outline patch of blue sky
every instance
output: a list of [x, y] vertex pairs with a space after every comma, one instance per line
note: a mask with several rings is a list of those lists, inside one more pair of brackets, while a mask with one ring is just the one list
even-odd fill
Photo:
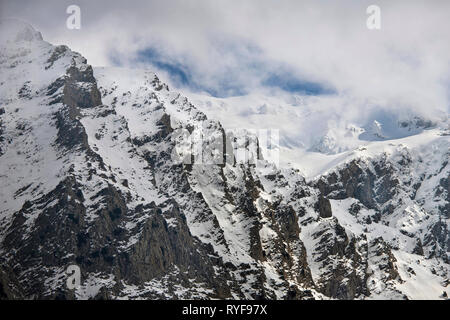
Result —
[[271, 88], [277, 88], [289, 93], [305, 95], [317, 95], [332, 94], [336, 92], [333, 89], [327, 85], [315, 82], [304, 80], [299, 77], [295, 76], [292, 72], [286, 71], [281, 70], [276, 72], [269, 73], [267, 77], [261, 82], [262, 85]]
[[[197, 70], [195, 62], [183, 56], [168, 53], [153, 47], [148, 47], [137, 52], [135, 63], [152, 65], [156, 70], [164, 71], [169, 77], [170, 82], [178, 89], [186, 88], [194, 92], [205, 92], [211, 96], [223, 98], [248, 94], [257, 88], [281, 90], [291, 94], [314, 95], [331, 94], [335, 91], [326, 84], [306, 80], [299, 77], [293, 69], [278, 62], [266, 59], [259, 48], [248, 43], [238, 43], [224, 39], [212, 41], [212, 49], [217, 55], [227, 57], [227, 61], [234, 62], [213, 70], [211, 75], [200, 74], [205, 71]], [[111, 56], [111, 63], [118, 65], [120, 60]]]

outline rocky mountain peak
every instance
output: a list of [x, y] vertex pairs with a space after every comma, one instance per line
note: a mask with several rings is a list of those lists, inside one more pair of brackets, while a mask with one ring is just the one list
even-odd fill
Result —
[[13, 42], [18, 43], [23, 41], [27, 42], [36, 41], [42, 41], [43, 39], [42, 34], [34, 29], [31, 25], [23, 21], [18, 19], [8, 18], [2, 18], [0, 21], [0, 43], [4, 44], [9, 42]]
[[[440, 297], [450, 276], [448, 263], [449, 241], [449, 139], [437, 130], [426, 131], [420, 139], [382, 145], [370, 145], [350, 153], [326, 172], [309, 181], [293, 168], [279, 167], [261, 157], [259, 141], [249, 130], [227, 130], [219, 121], [207, 117], [182, 95], [172, 91], [152, 71], [118, 68], [92, 68], [83, 56], [64, 46], [55, 46], [43, 41], [39, 33], [29, 26], [14, 21], [10, 29], [15, 31], [0, 52], [0, 275], [0, 298], [118, 299], [123, 298], [167, 299], [171, 298], [324, 299], [418, 298], [424, 291], [430, 297]], [[66, 286], [66, 270], [69, 265], [79, 266], [82, 278], [81, 286], [73, 290]], [[173, 154], [183, 149], [186, 159], [204, 158], [214, 161], [194, 162], [174, 161]], [[240, 162], [238, 154], [248, 154]]]

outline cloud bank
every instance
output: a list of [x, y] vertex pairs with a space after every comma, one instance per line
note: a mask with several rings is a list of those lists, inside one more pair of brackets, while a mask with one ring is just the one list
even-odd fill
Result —
[[[402, 113], [412, 112], [430, 117], [439, 117], [450, 111], [450, 21], [448, 17], [450, 2], [446, 1], [332, 1], [278, 1], [190, 0], [113, 2], [107, 1], [2, 1], [0, 7], [1, 17], [17, 17], [28, 21], [41, 31], [45, 39], [53, 43], [63, 43], [80, 52], [94, 65], [117, 65], [153, 68], [163, 79], [179, 89], [223, 97], [259, 92], [274, 93], [279, 91], [311, 95], [332, 95], [348, 96], [360, 106], [371, 105]], [[381, 9], [381, 30], [369, 30], [366, 26], [366, 7], [376, 3]], [[81, 30], [66, 29], [66, 9], [71, 3], [81, 7]]]

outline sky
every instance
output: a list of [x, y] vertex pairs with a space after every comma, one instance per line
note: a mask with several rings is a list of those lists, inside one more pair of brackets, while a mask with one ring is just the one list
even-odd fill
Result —
[[[253, 0], [245, 1], [225, 0], [115, 1], [46, 1], [0, 0], [0, 17], [14, 17], [27, 21], [43, 34], [44, 39], [55, 44], [64, 44], [81, 53], [95, 66], [121, 66], [133, 68], [149, 68], [155, 70], [162, 79], [177, 89], [218, 97], [230, 97], [257, 93], [274, 95], [280, 93], [320, 96], [325, 95], [349, 96], [360, 105], [375, 105], [400, 112], [410, 110], [423, 115], [438, 116], [450, 110], [450, 1], [440, 0], [425, 1], [325, 0], [306, 1], [292, 0]], [[81, 29], [72, 31], [66, 27], [66, 8], [73, 3], [81, 8]], [[374, 4], [381, 8], [381, 30], [369, 30], [366, 25], [368, 6]]]

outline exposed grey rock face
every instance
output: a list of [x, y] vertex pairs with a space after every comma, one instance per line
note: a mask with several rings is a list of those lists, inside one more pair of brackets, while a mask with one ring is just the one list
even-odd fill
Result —
[[21, 287], [18, 281], [14, 276], [14, 272], [2, 263], [0, 270], [0, 300], [23, 299], [23, 295], [22, 292]]
[[322, 196], [320, 196], [317, 205], [319, 213], [319, 216], [323, 218], [328, 218], [332, 216], [332, 211], [330, 201]]
[[[173, 92], [151, 72], [109, 68], [93, 69], [81, 55], [64, 46], [55, 47], [45, 42], [27, 26], [16, 27], [23, 36], [0, 47], [0, 135], [0, 298], [89, 299], [143, 298], [152, 299], [188, 298], [315, 299], [416, 298], [406, 284], [428, 278], [441, 296], [440, 283], [448, 279], [449, 220], [449, 166], [445, 159], [434, 159], [440, 170], [430, 171], [426, 162], [405, 150], [397, 157], [382, 155], [368, 159], [357, 159], [338, 166], [325, 175], [309, 182], [294, 169], [278, 168], [262, 158], [258, 140], [249, 133], [227, 131], [216, 121], [209, 119], [185, 98]], [[202, 128], [203, 138], [197, 152], [185, 154], [183, 160], [194, 160], [201, 154], [204, 163], [175, 161], [174, 156], [183, 145], [190, 144], [179, 132], [194, 133]], [[73, 291], [66, 286], [66, 268], [75, 264], [81, 269], [81, 286]], [[244, 151], [257, 161], [240, 161], [237, 150]], [[27, 72], [30, 66], [40, 71], [39, 78]], [[213, 150], [223, 151], [218, 157]]]
[[[437, 173], [415, 177], [414, 172], [415, 164], [409, 153], [404, 153], [398, 161], [393, 163], [385, 156], [369, 164], [363, 161], [352, 161], [347, 165], [317, 180], [315, 184], [323, 194], [332, 199], [344, 199], [349, 197], [357, 199], [367, 208], [374, 210], [374, 214], [368, 218], [367, 222], [377, 222], [390, 216], [396, 214], [396, 209], [409, 201], [422, 204], [426, 200], [420, 198], [420, 189], [434, 176], [441, 175], [444, 169], [448, 167], [448, 161], [444, 162]], [[411, 233], [405, 230], [399, 230], [404, 234], [417, 240], [416, 250], [418, 254], [423, 254], [422, 240], [429, 249], [428, 256], [440, 255], [447, 262], [450, 249], [448, 243], [449, 233], [447, 223], [442, 220], [448, 220], [448, 175], [439, 179], [433, 190], [435, 198], [444, 199], [436, 207], [436, 220], [428, 226], [423, 238], [416, 234]]]

